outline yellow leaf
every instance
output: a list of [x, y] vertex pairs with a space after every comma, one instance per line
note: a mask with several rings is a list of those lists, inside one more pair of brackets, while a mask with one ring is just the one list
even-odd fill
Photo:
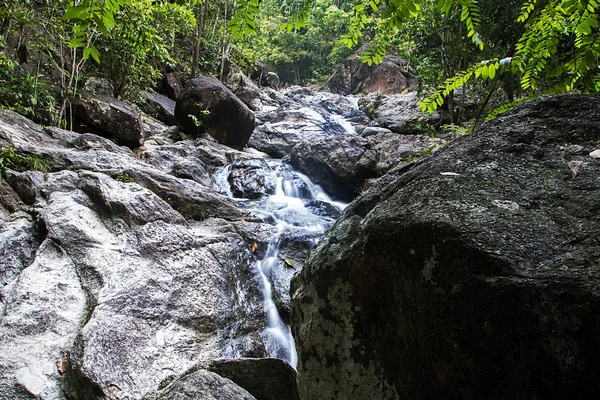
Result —
[[257, 248], [257, 243], [255, 242], [254, 241], [251, 247], [251, 252], [255, 252]]
[[290, 267], [294, 266], [293, 265], [291, 260], [287, 259], [285, 259], [285, 263]]

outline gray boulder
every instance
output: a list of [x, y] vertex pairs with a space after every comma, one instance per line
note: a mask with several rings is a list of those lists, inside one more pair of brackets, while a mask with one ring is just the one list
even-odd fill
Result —
[[224, 73], [224, 83], [229, 89], [253, 111], [257, 111], [261, 110], [266, 106], [279, 106], [278, 102], [270, 97], [248, 77], [244, 75], [240, 68], [229, 60], [226, 61]]
[[175, 115], [178, 121], [188, 133], [196, 135], [203, 133], [207, 133], [214, 137], [218, 142], [236, 149], [241, 150], [246, 144], [254, 129], [254, 115], [249, 108], [217, 79], [212, 77], [200, 77], [188, 81], [184, 90], [178, 99], [175, 110]]
[[315, 140], [302, 142], [294, 147], [291, 154], [290, 163], [295, 167], [306, 174], [316, 183], [340, 200], [350, 201], [360, 193], [362, 184], [367, 179], [377, 177], [376, 167], [377, 157], [375, 152], [371, 150], [369, 141], [359, 136], [344, 136], [346, 137], [320, 138]]
[[373, 122], [380, 127], [383, 127], [400, 134], [414, 134], [423, 133], [428, 128], [432, 129], [442, 121], [439, 113], [430, 114], [422, 112], [419, 107], [419, 101], [416, 91], [404, 94], [396, 94], [384, 96], [378, 93], [372, 93], [359, 99], [359, 105], [364, 113], [368, 115]]
[[361, 61], [358, 55], [354, 54], [344, 61], [335, 73], [330, 78], [327, 83], [330, 90], [334, 93], [343, 95], [356, 94], [362, 91], [364, 87], [364, 82], [367, 80], [371, 73], [371, 68]]
[[368, 93], [379, 93], [383, 95], [395, 94], [416, 91], [418, 88], [418, 82], [417, 78], [405, 70], [399, 64], [385, 60], [375, 68], [364, 82], [363, 92]]
[[176, 102], [168, 97], [157, 93], [152, 93], [145, 91], [143, 95], [145, 99], [145, 103], [142, 107], [144, 112], [155, 117], [169, 125], [177, 125], [177, 120], [174, 115]]
[[249, 393], [228, 379], [222, 377], [212, 372], [204, 370], [199, 370], [174, 381], [165, 388], [155, 393], [149, 394], [144, 397], [144, 400], [242, 400], [254, 400], [255, 398]]
[[182, 91], [182, 86], [180, 77], [176, 73], [170, 72], [165, 74], [163, 78], [161, 88], [161, 92], [171, 99], [175, 101], [178, 99]]
[[217, 359], [211, 363], [209, 370], [221, 376], [229, 379], [252, 394], [258, 400], [300, 400], [296, 384], [296, 372], [289, 364], [282, 360], [274, 358], [263, 358], [259, 359], [245, 358], [238, 358], [236, 359]]
[[299, 355], [298, 380], [301, 399], [362, 399], [441, 398], [452, 399], [505, 398], [524, 399], [594, 399], [600, 397], [600, 258], [600, 180], [600, 163], [590, 155], [600, 144], [600, 95], [573, 95], [549, 97], [525, 104], [416, 163], [393, 170], [348, 207], [341, 218], [313, 250], [300, 276], [293, 283], [292, 325]]
[[347, 58], [330, 78], [327, 83], [329, 88], [333, 93], [345, 95], [363, 93], [379, 93], [385, 95], [392, 94], [396, 94], [414, 91], [418, 88], [418, 81], [416, 77], [407, 71], [408, 62], [393, 55], [385, 56], [380, 64], [369, 66], [360, 59], [361, 54], [368, 48], [368, 43], [362, 47], [354, 54]]
[[130, 105], [107, 95], [100, 94], [94, 95], [83, 92], [83, 96], [75, 102], [75, 115], [87, 124], [101, 131], [109, 138], [113, 138], [121, 145], [133, 148], [139, 147], [141, 145], [144, 135], [143, 127], [141, 117]]
[[262, 84], [265, 86], [275, 89], [279, 89], [280, 83], [280, 79], [278, 75], [274, 72], [268, 72], [263, 78]]

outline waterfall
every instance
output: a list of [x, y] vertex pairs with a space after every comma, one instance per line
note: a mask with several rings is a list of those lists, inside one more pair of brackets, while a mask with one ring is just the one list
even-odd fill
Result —
[[[216, 179], [221, 192], [238, 201], [240, 206], [255, 214], [267, 216], [276, 229], [268, 241], [267, 248], [262, 258], [254, 263], [256, 280], [263, 297], [263, 306], [266, 319], [266, 328], [264, 333], [265, 345], [269, 356], [284, 359], [295, 368], [297, 363], [297, 357], [294, 340], [290, 328], [282, 319], [274, 297], [273, 281], [281, 262], [279, 254], [283, 238], [288, 233], [306, 234], [306, 239], [313, 247], [316, 243], [315, 238], [321, 235], [333, 222], [335, 218], [327, 215], [327, 212], [318, 212], [320, 206], [332, 207], [337, 212], [342, 211], [346, 204], [334, 201], [325, 193], [321, 187], [312, 183], [308, 177], [296, 171], [290, 166], [279, 160], [268, 159], [235, 163], [224, 168], [218, 175]], [[258, 199], [255, 192], [251, 193], [254, 201], [244, 197], [244, 189], [243, 184], [237, 186], [236, 190], [232, 190], [232, 171], [237, 167], [249, 167], [249, 171], [264, 182], [264, 191]], [[246, 179], [248, 174], [243, 174]]]

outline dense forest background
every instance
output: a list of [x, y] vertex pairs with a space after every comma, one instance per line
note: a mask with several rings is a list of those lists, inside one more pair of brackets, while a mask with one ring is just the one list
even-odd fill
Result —
[[363, 60], [368, 63], [378, 62], [384, 53], [393, 53], [407, 60], [409, 70], [419, 78], [421, 94], [431, 96], [422, 103], [422, 109], [431, 111], [441, 105], [449, 108], [485, 105], [489, 109], [543, 92], [596, 91], [600, 88], [598, 73], [598, 5], [595, 0], [536, 1], [510, 0], [501, 2], [490, 0], [368, 0], [189, 0], [167, 1], [139, 0], [1, 0], [0, 8], [0, 107], [13, 109], [42, 123], [64, 125], [70, 103], [81, 83], [91, 76], [105, 78], [111, 83], [114, 97], [136, 101], [140, 90], [157, 90], [166, 74], [175, 72], [182, 81], [203, 73], [222, 78], [226, 59], [232, 60], [250, 75], [259, 61], [278, 74], [284, 85], [295, 84], [323, 87], [329, 77], [344, 59], [362, 47]]

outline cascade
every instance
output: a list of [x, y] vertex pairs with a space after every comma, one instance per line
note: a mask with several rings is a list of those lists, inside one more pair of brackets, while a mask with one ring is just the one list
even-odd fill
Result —
[[[266, 319], [266, 328], [263, 336], [268, 356], [284, 359], [295, 368], [297, 363], [297, 356], [294, 341], [290, 328], [282, 319], [275, 300], [273, 282], [282, 264], [279, 254], [283, 239], [288, 235], [303, 238], [311, 247], [316, 245], [318, 239], [335, 220], [335, 216], [331, 216], [331, 210], [337, 212], [342, 211], [346, 204], [334, 201], [325, 193], [321, 187], [312, 183], [308, 177], [298, 172], [280, 160], [269, 159], [258, 161], [252, 171], [260, 171], [260, 176], [263, 177], [265, 190], [258, 199], [250, 199], [241, 187], [232, 190], [232, 172], [236, 166], [236, 162], [222, 169], [216, 179], [220, 191], [238, 202], [238, 205], [255, 215], [259, 215], [275, 227], [273, 235], [269, 238], [265, 255], [254, 263], [255, 277], [263, 298], [263, 306]], [[230, 353], [225, 356], [235, 357], [240, 355]]]

